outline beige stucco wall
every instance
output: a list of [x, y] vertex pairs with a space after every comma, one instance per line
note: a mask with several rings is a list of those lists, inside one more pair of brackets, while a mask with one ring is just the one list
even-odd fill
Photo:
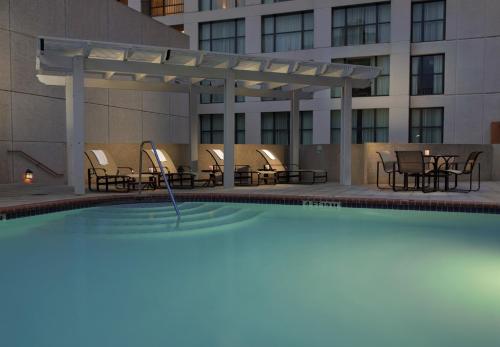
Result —
[[[44, 86], [35, 77], [36, 36], [43, 35], [83, 39], [188, 48], [188, 37], [114, 0], [0, 0], [0, 183], [20, 182], [24, 169], [29, 168], [35, 172], [36, 182], [44, 184], [65, 184], [66, 178], [53, 178], [18, 155], [7, 154], [10, 149], [22, 150], [58, 172], [66, 172], [65, 131], [65, 103], [64, 88]], [[151, 139], [160, 143], [188, 143], [187, 96], [177, 94], [157, 93], [145, 93], [128, 91], [85, 89], [86, 141], [90, 143], [105, 143], [136, 144], [145, 139]]]

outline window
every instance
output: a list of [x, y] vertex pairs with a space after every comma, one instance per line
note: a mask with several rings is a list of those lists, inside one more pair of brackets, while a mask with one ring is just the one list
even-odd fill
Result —
[[229, 20], [212, 22], [200, 23], [199, 26], [199, 50], [244, 54], [245, 52], [245, 19], [235, 19], [233, 20]]
[[278, 144], [289, 145], [289, 112], [267, 112], [261, 114], [261, 144]]
[[439, 55], [415, 56], [411, 58], [411, 95], [423, 95], [444, 94], [444, 54], [437, 54]]
[[184, 0], [150, 0], [150, 14], [152, 17], [170, 15], [184, 12]]
[[[335, 63], [359, 65], [378, 67], [381, 69], [381, 73], [376, 79], [372, 81], [370, 86], [362, 89], [356, 88], [353, 89], [353, 97], [378, 96], [389, 96], [390, 76], [390, 56], [375, 56], [373, 57], [349, 58], [333, 59], [332, 62]], [[338, 98], [341, 97], [341, 88], [340, 87], [333, 89], [332, 97]]]
[[445, 1], [430, 1], [426, 2], [412, 3], [412, 42], [418, 42], [437, 41], [445, 39]]
[[236, 114], [235, 125], [235, 144], [244, 144], [245, 142], [245, 114], [243, 113], [238, 113]]
[[313, 112], [311, 111], [301, 111], [300, 114], [300, 143], [306, 145], [312, 144], [313, 142]]
[[[361, 144], [371, 142], [388, 142], [389, 124], [389, 109], [365, 109], [361, 110], [353, 110], [352, 121], [352, 144]], [[336, 144], [340, 143], [341, 115], [340, 110], [331, 110], [331, 143]]]
[[224, 9], [236, 7], [240, 7], [245, 6], [245, 0], [199, 0], [199, 11], [206, 11], [211, 10]]
[[224, 132], [224, 114], [205, 114], [200, 116], [200, 143], [205, 144], [220, 144], [224, 142], [223, 136]]
[[[223, 134], [224, 136], [224, 114], [204, 114], [200, 116], [200, 143], [205, 144], [222, 144], [224, 141]], [[235, 144], [245, 144], [245, 113], [236, 113], [235, 116]]]
[[415, 108], [410, 110], [410, 120], [409, 143], [443, 143], [443, 134], [444, 112], [444, 108]]
[[343, 46], [382, 43], [390, 42], [390, 32], [391, 10], [390, 3], [373, 4], [358, 6], [352, 6], [332, 9], [332, 46]]
[[[228, 53], [236, 53], [243, 54], [245, 51], [245, 19], [236, 19], [234, 20], [229, 20], [213, 22], [201, 23], [199, 25], [199, 46], [200, 50], [213, 51]], [[200, 103], [204, 104], [213, 103], [224, 103], [224, 96], [221, 94], [200, 94]], [[210, 80], [203, 80], [200, 84], [204, 86], [211, 86], [216, 84], [216, 81]], [[241, 96], [237, 96], [235, 99], [236, 102], [244, 102], [245, 98]]]
[[314, 15], [312, 11], [307, 12], [287, 14], [264, 16], [262, 19], [262, 52], [280, 52], [313, 48], [314, 44]]

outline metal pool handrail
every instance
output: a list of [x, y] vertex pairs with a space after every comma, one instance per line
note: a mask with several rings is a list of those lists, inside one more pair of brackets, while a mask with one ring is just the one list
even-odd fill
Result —
[[143, 148], [145, 144], [150, 144], [161, 172], [163, 178], [167, 188], [168, 193], [172, 202], [174, 208], [178, 219], [180, 218], [180, 212], [177, 205], [174, 195], [172, 191], [163, 165], [158, 155], [157, 151], [157, 147], [153, 141], [142, 141], [140, 148], [140, 152], [139, 175], [139, 195], [142, 191], [142, 162]]

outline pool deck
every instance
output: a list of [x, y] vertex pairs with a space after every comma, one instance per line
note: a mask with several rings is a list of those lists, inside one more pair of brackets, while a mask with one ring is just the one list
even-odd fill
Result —
[[[338, 202], [347, 207], [363, 207], [405, 209], [418, 209], [448, 211], [500, 213], [500, 182], [483, 182], [479, 192], [462, 193], [458, 192], [440, 192], [424, 193], [416, 191], [404, 192], [394, 192], [388, 189], [382, 190], [373, 185], [355, 186], [348, 187], [333, 183], [310, 185], [263, 185], [256, 187], [237, 187], [230, 189], [219, 187], [174, 190], [178, 199], [184, 201], [191, 200], [241, 202], [300, 204], [305, 200]], [[146, 191], [139, 197], [137, 192], [124, 193], [116, 192], [102, 193], [90, 192], [82, 196], [73, 195], [71, 188], [66, 186], [52, 186], [22, 185], [0, 185], [0, 220], [2, 215], [5, 219], [50, 212], [60, 210], [97, 205], [101, 203], [115, 203], [137, 201], [157, 201], [166, 198], [164, 190]]]

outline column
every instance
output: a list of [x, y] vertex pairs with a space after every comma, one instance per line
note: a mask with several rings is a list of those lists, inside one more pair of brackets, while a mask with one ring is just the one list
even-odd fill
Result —
[[342, 89], [341, 110], [341, 125], [340, 148], [340, 184], [345, 185], [351, 185], [351, 157], [352, 135], [352, 79], [346, 78]]
[[84, 174], [84, 131], [85, 127], [84, 116], [84, 79], [83, 56], [78, 56], [73, 58], [73, 71], [71, 75], [66, 77], [66, 85], [65, 89], [66, 97], [66, 138], [67, 160], [67, 177], [68, 185], [74, 187], [74, 193], [78, 195], [85, 195]]
[[189, 138], [190, 158], [190, 165], [192, 172], [198, 172], [198, 153], [200, 130], [200, 122], [197, 107], [198, 109], [199, 94], [192, 89], [194, 88], [190, 88], [189, 97], [189, 122], [190, 134]]
[[290, 149], [290, 153], [289, 162], [291, 168], [294, 165], [299, 165], [299, 159], [300, 137], [300, 100], [298, 94], [296, 90], [291, 92], [291, 118]]
[[234, 187], [234, 166], [235, 162], [234, 155], [235, 127], [234, 105], [235, 101], [235, 85], [234, 72], [231, 70], [226, 71], [224, 94], [224, 168], [224, 188], [230, 188]]

